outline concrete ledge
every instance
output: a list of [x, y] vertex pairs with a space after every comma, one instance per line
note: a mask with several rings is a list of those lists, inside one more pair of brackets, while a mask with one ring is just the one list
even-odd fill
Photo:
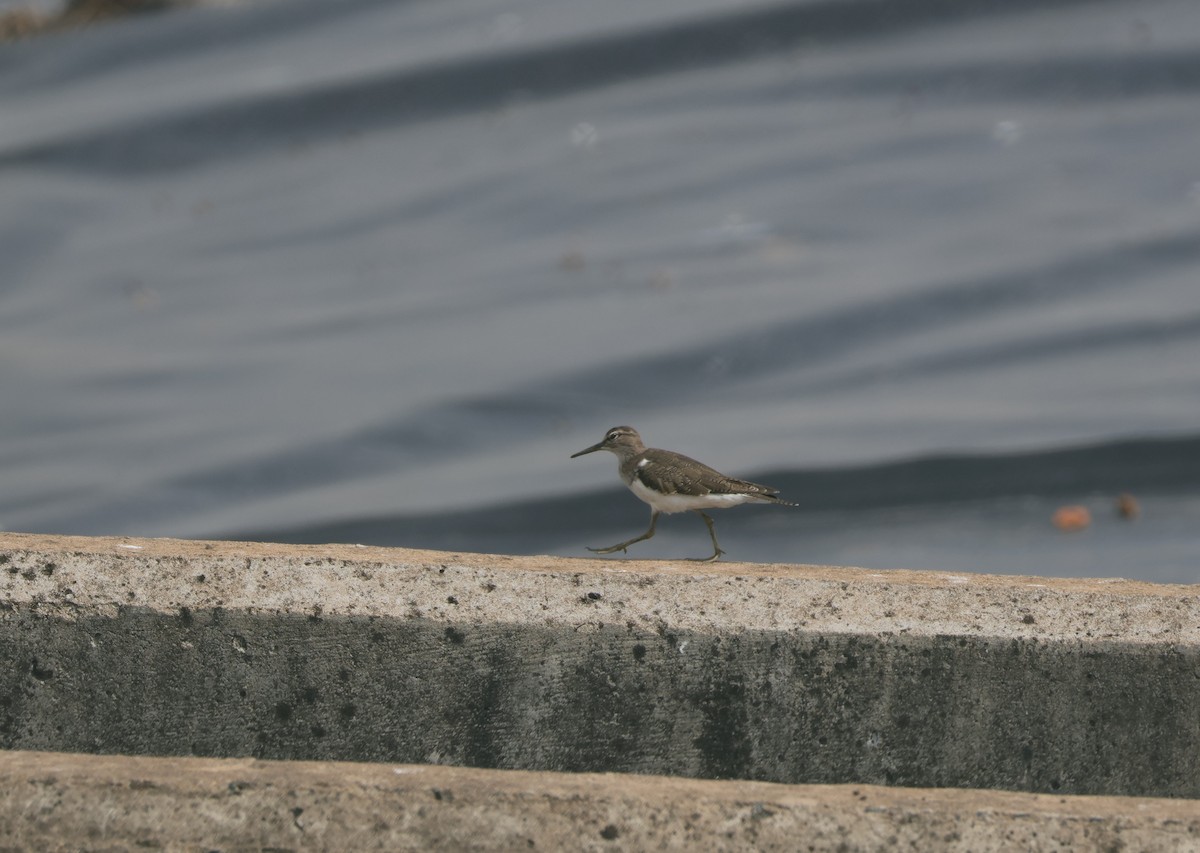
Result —
[[370, 850], [486, 849], [595, 850], [774, 850], [843, 851], [888, 849], [1000, 851], [1083, 850], [1193, 851], [1200, 845], [1200, 813], [1192, 801], [1054, 796], [983, 791], [898, 789], [869, 786], [795, 786], [608, 774], [556, 774], [425, 766], [212, 759], [165, 759], [17, 752], [0, 755], [0, 848], [55, 850], [175, 849]]
[[893, 572], [783, 565], [705, 564], [470, 555], [391, 549], [46, 537], [0, 534], [0, 748], [110, 753], [404, 762], [558, 771], [608, 771], [801, 783], [865, 783], [1141, 796], [1200, 797], [1200, 595], [1192, 588], [1133, 583]]

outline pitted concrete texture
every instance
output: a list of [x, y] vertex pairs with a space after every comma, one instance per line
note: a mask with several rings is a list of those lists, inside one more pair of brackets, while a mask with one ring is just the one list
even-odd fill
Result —
[[1195, 851], [1200, 845], [1200, 813], [1195, 802], [1157, 799], [1051, 796], [988, 791], [885, 788], [872, 786], [797, 786], [609, 774], [538, 773], [406, 765], [145, 758], [16, 752], [0, 755], [0, 848], [48, 851], [152, 849], [179, 850], [597, 850], [750, 850], [861, 851], [893, 850], [1048, 851], [1077, 850]]
[[623, 772], [800, 783], [855, 783], [1200, 798], [1200, 593], [1189, 587], [1142, 583], [879, 571], [823, 567], [491, 556], [355, 547], [45, 537], [0, 534], [0, 748], [112, 753], [404, 762], [539, 770]]

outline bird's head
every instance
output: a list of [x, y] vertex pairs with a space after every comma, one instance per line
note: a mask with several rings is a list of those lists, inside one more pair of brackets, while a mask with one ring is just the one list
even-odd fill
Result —
[[617, 426], [608, 430], [603, 440], [572, 455], [573, 458], [601, 450], [607, 450], [622, 458], [641, 452], [645, 449], [640, 436], [634, 428], [627, 426]]

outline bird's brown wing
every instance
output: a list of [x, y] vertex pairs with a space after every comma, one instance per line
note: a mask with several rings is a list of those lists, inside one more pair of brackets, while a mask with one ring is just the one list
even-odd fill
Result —
[[754, 494], [770, 501], [778, 497], [778, 489], [729, 477], [704, 464], [683, 455], [650, 449], [643, 455], [650, 463], [635, 470], [634, 475], [647, 487], [663, 494]]

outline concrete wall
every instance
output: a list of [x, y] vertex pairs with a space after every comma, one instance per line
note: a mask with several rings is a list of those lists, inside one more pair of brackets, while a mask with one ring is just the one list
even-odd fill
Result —
[[410, 762], [567, 771], [610, 771], [793, 782], [845, 782], [1147, 796], [1200, 797], [1200, 597], [1191, 587], [864, 571], [794, 566], [708, 565], [499, 557], [344, 547], [293, 547], [219, 543], [46, 539], [7, 534], [0, 543], [0, 748], [143, 754]]
[[1200, 595], [1194, 589], [1136, 583], [855, 570], [791, 565], [703, 564], [472, 555], [390, 549], [45, 537], [0, 533], [0, 749], [105, 753], [418, 763], [554, 771], [598, 771], [797, 783], [844, 783], [1154, 797], [1200, 797]]

